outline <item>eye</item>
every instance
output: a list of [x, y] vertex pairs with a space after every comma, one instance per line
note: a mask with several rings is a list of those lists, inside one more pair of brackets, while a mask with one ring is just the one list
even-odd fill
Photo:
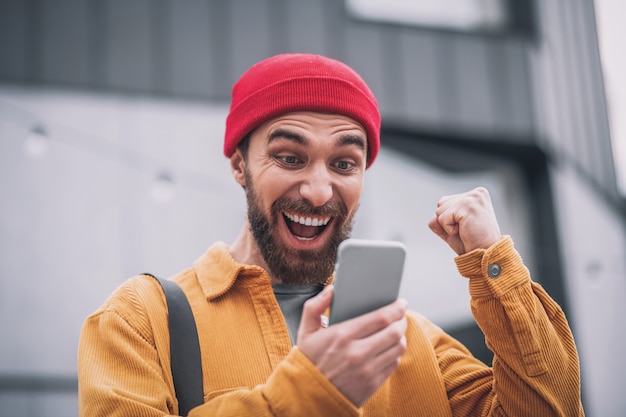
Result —
[[301, 163], [302, 161], [297, 157], [293, 155], [279, 155], [275, 156], [276, 161], [277, 160], [285, 166], [294, 167]]
[[348, 171], [352, 170], [355, 166], [355, 164], [351, 162], [344, 160], [340, 161], [338, 161], [335, 165], [338, 170], [343, 171]]

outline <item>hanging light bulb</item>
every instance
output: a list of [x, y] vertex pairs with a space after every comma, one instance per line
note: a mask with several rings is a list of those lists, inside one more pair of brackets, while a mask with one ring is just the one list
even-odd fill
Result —
[[28, 133], [25, 139], [24, 146], [24, 150], [27, 155], [35, 157], [39, 157], [46, 153], [50, 145], [50, 139], [44, 128], [40, 126], [34, 126]]
[[151, 188], [153, 198], [157, 201], [162, 203], [172, 200], [175, 190], [175, 185], [174, 181], [172, 177], [169, 173], [164, 171], [160, 173], [154, 181]]

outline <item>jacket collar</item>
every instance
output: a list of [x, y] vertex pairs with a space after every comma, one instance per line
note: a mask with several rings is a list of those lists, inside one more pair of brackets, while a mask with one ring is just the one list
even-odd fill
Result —
[[[269, 274], [262, 268], [258, 266], [239, 263], [231, 256], [229, 251], [230, 247], [225, 242], [217, 242], [210, 247], [203, 255], [194, 262], [193, 267], [198, 281], [207, 300], [211, 300], [226, 294], [233, 286], [238, 279], [245, 285], [255, 285], [264, 284], [271, 285], [271, 280]], [[329, 277], [325, 284], [327, 285], [333, 282], [334, 276]]]
[[238, 277], [248, 277], [257, 282], [262, 281], [270, 282], [269, 276], [263, 268], [253, 265], [247, 265], [239, 263], [230, 255], [228, 245], [222, 242], [217, 242], [210, 247], [201, 257], [194, 262], [193, 266], [199, 283], [205, 296], [209, 300], [214, 299], [228, 292], [233, 286]]

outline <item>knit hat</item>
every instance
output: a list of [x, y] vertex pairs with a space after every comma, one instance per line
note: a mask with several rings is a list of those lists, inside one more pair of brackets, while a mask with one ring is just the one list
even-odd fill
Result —
[[254, 129], [265, 122], [282, 114], [299, 111], [312, 111], [341, 114], [350, 117], [360, 123], [366, 131], [368, 143], [368, 154], [367, 167], [371, 166], [378, 153], [380, 145], [380, 115], [376, 98], [362, 78], [351, 68], [336, 60], [313, 54], [281, 54], [266, 59], [250, 67], [233, 86], [231, 106], [226, 122], [224, 153], [228, 158], [234, 153], [240, 141]]

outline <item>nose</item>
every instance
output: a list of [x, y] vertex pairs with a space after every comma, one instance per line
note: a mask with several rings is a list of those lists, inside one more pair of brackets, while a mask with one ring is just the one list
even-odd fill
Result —
[[332, 176], [327, 167], [318, 165], [304, 174], [304, 178], [300, 185], [299, 190], [301, 196], [308, 201], [315, 207], [320, 207], [327, 203], [333, 196], [333, 187]]

